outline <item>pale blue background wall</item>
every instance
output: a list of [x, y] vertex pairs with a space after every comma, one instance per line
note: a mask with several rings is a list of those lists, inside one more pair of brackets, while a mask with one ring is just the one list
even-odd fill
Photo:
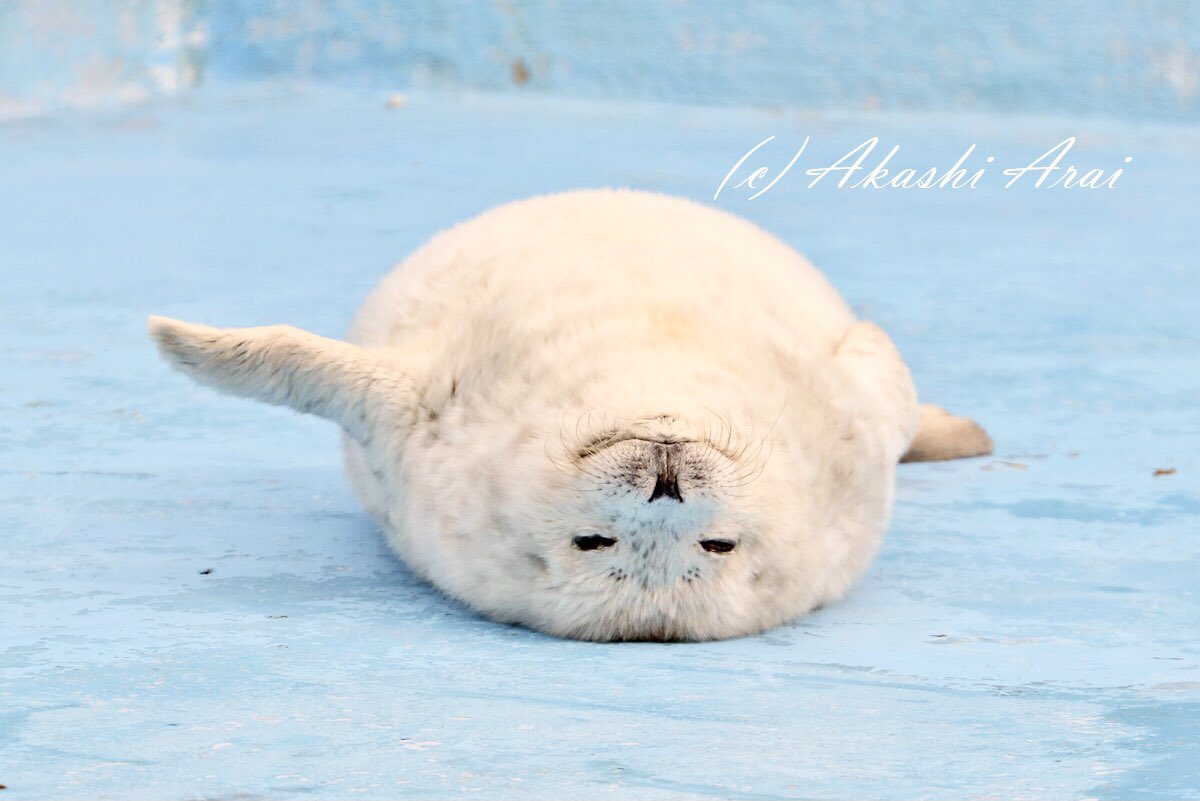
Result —
[[575, 3], [529, 0], [494, 2], [404, 3], [381, 0], [238, 1], [195, 0], [4, 0], [0, 5], [0, 108], [24, 114], [49, 106], [90, 104], [168, 94], [214, 81], [272, 78], [325, 79], [395, 88], [467, 88], [728, 104], [814, 107], [1010, 110], [1171, 119], [1200, 117], [1200, 4], [1186, 0], [1100, 0], [983, 2], [851, 0], [801, 3], [696, 1]]

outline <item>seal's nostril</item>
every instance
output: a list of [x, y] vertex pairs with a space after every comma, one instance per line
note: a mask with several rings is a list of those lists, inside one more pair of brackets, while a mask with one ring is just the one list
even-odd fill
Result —
[[617, 540], [599, 535], [592, 535], [588, 536], [578, 536], [573, 539], [574, 546], [583, 551], [591, 551], [610, 547], [616, 544]]
[[652, 502], [661, 497], [670, 497], [682, 503], [683, 501], [678, 484], [676, 476], [671, 472], [663, 472], [658, 474], [654, 488], [648, 502]]
[[721, 539], [709, 539], [700, 541], [700, 545], [705, 551], [713, 553], [728, 553], [735, 549], [737, 545], [736, 541]]

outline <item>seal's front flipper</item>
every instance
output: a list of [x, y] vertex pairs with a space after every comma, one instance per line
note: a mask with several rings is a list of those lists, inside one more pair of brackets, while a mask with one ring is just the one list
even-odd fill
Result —
[[991, 438], [979, 424], [968, 418], [952, 415], [939, 407], [923, 403], [920, 407], [919, 423], [915, 438], [900, 461], [907, 462], [949, 460], [990, 454], [994, 448]]
[[887, 450], [889, 459], [898, 460], [912, 439], [916, 428], [917, 410], [916, 394], [908, 368], [888, 335], [878, 325], [860, 320], [849, 327], [836, 349], [835, 360], [863, 392], [862, 417], [875, 423]]
[[149, 318], [149, 330], [163, 356], [178, 369], [200, 382], [228, 393], [315, 414], [337, 422], [354, 438], [363, 441], [378, 420], [386, 417], [392, 426], [404, 426], [412, 416], [417, 394], [411, 377], [397, 364], [383, 354], [284, 325], [250, 328], [221, 329], [160, 317]]

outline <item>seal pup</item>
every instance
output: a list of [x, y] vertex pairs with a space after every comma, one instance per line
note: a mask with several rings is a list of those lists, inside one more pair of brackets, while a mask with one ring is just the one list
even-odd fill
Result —
[[348, 474], [362, 504], [379, 521], [393, 550], [421, 577], [492, 619], [566, 637], [593, 640], [708, 640], [758, 633], [840, 598], [865, 569], [881, 543], [892, 506], [895, 465], [902, 459], [946, 459], [990, 453], [991, 439], [976, 423], [918, 403], [908, 369], [884, 330], [856, 317], [828, 281], [795, 250], [746, 220], [690, 201], [641, 191], [595, 190], [550, 195], [503, 205], [435, 236], [389, 274], [365, 302], [345, 343], [286, 326], [223, 329], [153, 317], [149, 328], [166, 360], [195, 379], [222, 391], [326, 417], [342, 426]]

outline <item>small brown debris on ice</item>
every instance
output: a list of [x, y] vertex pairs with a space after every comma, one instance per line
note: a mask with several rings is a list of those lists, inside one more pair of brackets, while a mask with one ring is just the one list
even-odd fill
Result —
[[1023, 463], [1008, 461], [998, 461], [991, 464], [985, 465], [981, 469], [985, 471], [993, 471], [1000, 468], [1023, 470], [1028, 469], [1028, 465]]
[[515, 59], [511, 65], [511, 77], [514, 84], [521, 85], [525, 85], [530, 80], [531, 74], [530, 69], [522, 59]]

